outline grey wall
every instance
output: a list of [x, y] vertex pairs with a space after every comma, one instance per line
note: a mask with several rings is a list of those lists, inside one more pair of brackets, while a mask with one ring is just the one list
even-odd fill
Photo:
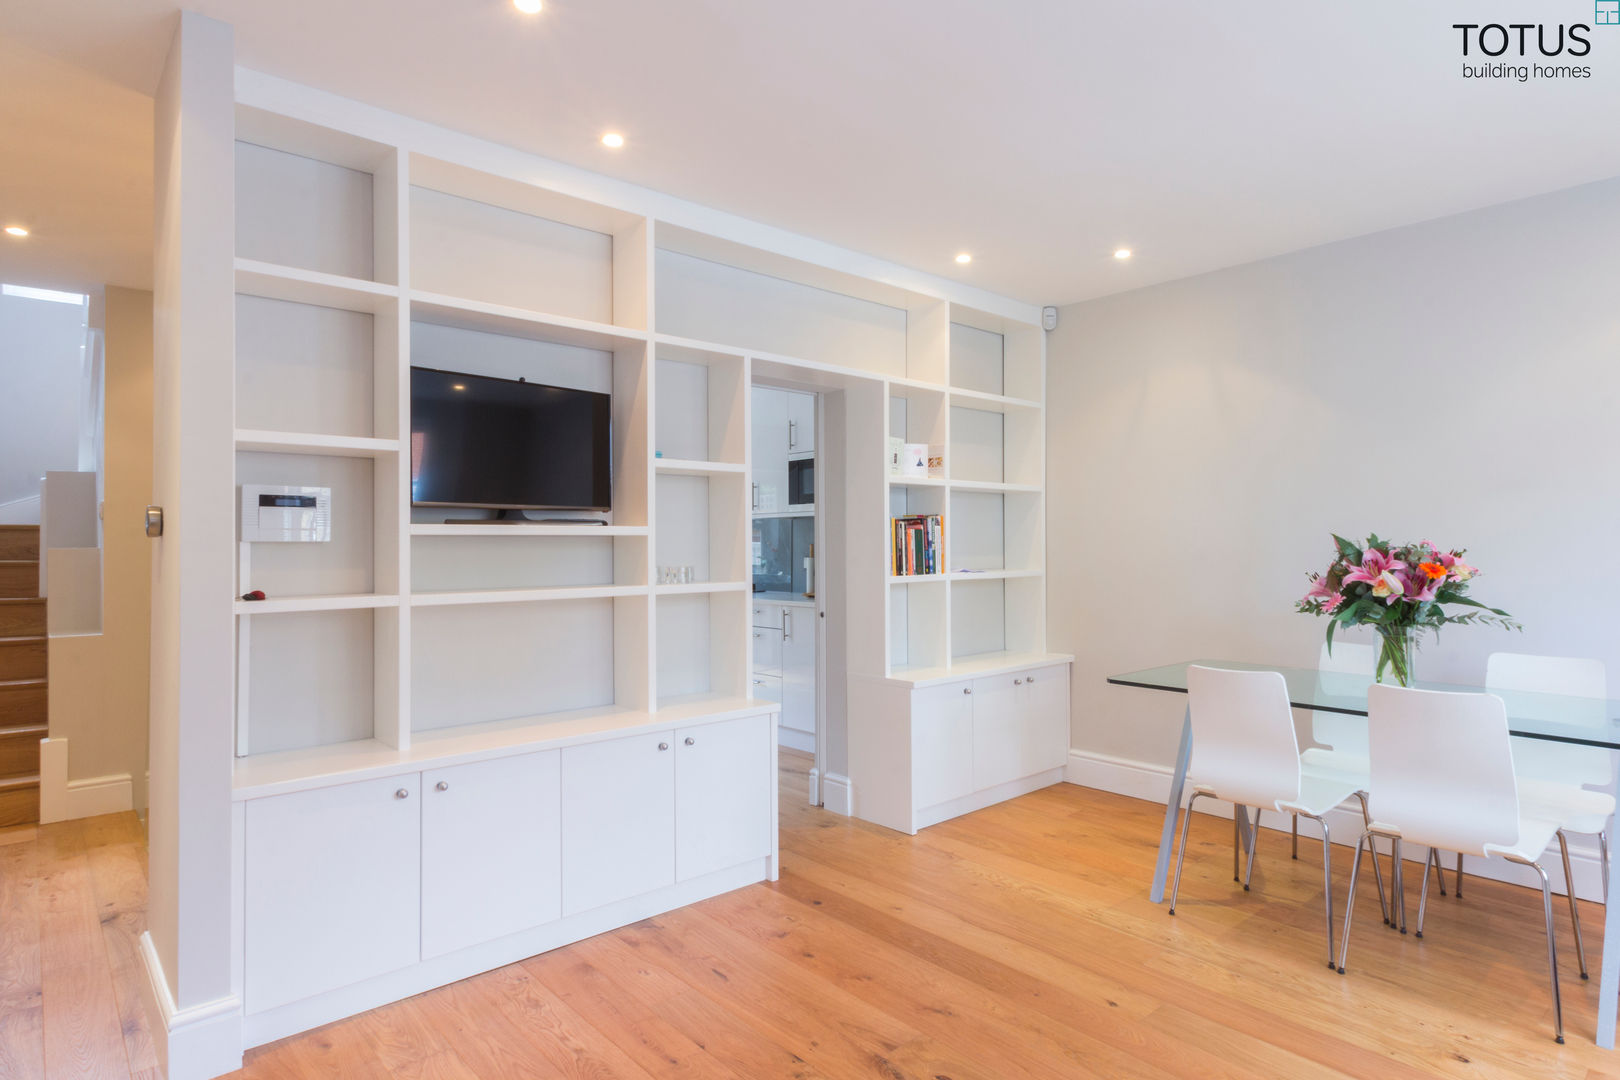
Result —
[[1332, 531], [1466, 546], [1482, 573], [1473, 595], [1522, 619], [1524, 634], [1460, 627], [1425, 645], [1415, 665], [1420, 679], [1480, 680], [1488, 652], [1502, 650], [1599, 657], [1611, 667], [1611, 693], [1620, 685], [1617, 559], [1620, 555], [1620, 181], [1608, 181], [1064, 308], [1049, 344], [1049, 635], [1052, 649], [1074, 652], [1073, 745], [1081, 750], [1160, 764], [1172, 762], [1184, 703], [1171, 696], [1105, 685], [1109, 672], [1199, 657], [1314, 665], [1324, 622], [1291, 612], [1311, 570], [1326, 567]]

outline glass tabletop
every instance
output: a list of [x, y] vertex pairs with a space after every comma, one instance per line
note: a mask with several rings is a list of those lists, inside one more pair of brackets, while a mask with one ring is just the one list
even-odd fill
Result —
[[[1514, 735], [1620, 750], [1620, 701], [1501, 689], [1487, 691], [1485, 687], [1418, 681], [1414, 685], [1421, 689], [1456, 692], [1494, 693], [1504, 701], [1511, 731]], [[1235, 670], [1278, 671], [1286, 681], [1290, 702], [1296, 707], [1317, 711], [1366, 716], [1368, 689], [1375, 682], [1371, 676], [1306, 668], [1295, 668], [1217, 660], [1194, 660], [1110, 676], [1107, 681], [1112, 684], [1183, 693], [1187, 691], [1187, 667], [1194, 665]]]

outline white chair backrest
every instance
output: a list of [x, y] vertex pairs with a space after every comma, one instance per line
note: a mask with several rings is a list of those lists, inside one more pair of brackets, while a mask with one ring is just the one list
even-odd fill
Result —
[[[1318, 683], [1326, 692], [1343, 696], [1359, 694], [1367, 679], [1374, 675], [1378, 650], [1374, 645], [1342, 641], [1335, 642], [1331, 654], [1325, 641], [1321, 647], [1318, 664]], [[1362, 717], [1322, 712], [1312, 712], [1312, 739], [1339, 752], [1365, 758], [1368, 753], [1367, 721]]]
[[1375, 822], [1396, 827], [1407, 841], [1466, 854], [1484, 854], [1485, 844], [1513, 845], [1519, 836], [1518, 797], [1505, 708], [1501, 699], [1491, 694], [1440, 692], [1377, 684], [1369, 689], [1371, 812]]
[[[1489, 690], [1523, 691], [1592, 699], [1591, 707], [1583, 712], [1578, 708], [1571, 710], [1568, 720], [1575, 725], [1586, 721], [1595, 727], [1607, 727], [1608, 716], [1601, 703], [1607, 696], [1606, 668], [1599, 660], [1500, 652], [1491, 654], [1487, 662], [1486, 685]], [[1515, 766], [1521, 777], [1607, 787], [1615, 780], [1610, 750], [1529, 738], [1512, 739]]]
[[1187, 674], [1193, 735], [1192, 756], [1187, 776], [1195, 785], [1208, 787], [1224, 800], [1274, 810], [1278, 803], [1298, 800], [1300, 787], [1300, 758], [1286, 683], [1281, 673], [1270, 671], [1237, 671], [1192, 665]]

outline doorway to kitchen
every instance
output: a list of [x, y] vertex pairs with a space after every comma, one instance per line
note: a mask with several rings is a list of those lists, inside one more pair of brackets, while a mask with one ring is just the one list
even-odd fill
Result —
[[750, 417], [752, 464], [752, 683], [754, 696], [781, 702], [777, 742], [788, 752], [817, 758], [810, 770], [810, 801], [819, 805], [825, 750], [818, 736], [824, 725], [825, 646], [821, 603], [817, 595], [817, 552], [824, 549], [824, 517], [819, 511], [817, 476], [822, 416], [820, 393], [757, 383], [751, 388]]

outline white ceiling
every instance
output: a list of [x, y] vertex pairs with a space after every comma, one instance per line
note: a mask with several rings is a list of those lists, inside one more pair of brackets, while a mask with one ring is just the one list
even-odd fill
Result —
[[[1457, 22], [1592, 22], [1592, 0], [1540, 0], [1528, 17], [1520, 0], [1358, 0], [1353, 5], [1266, 0], [1165, 4], [1091, 0], [1024, 0], [996, 5], [955, 0], [549, 0], [539, 17], [523, 17], [505, 0], [191, 0], [197, 9], [236, 24], [239, 63], [1032, 302], [1064, 303], [1620, 174], [1620, 28], [1594, 27], [1589, 80], [1535, 83], [1463, 81]], [[174, 10], [173, 0], [61, 0], [2, 5], [0, 35], [87, 68], [108, 83], [149, 94], [155, 84]], [[611, 153], [596, 141], [610, 127], [627, 135], [628, 148]], [[1122, 243], [1138, 253], [1127, 265], [1110, 255]], [[974, 252], [969, 268], [952, 262], [958, 250]]]
[[28, 47], [0, 32], [0, 226], [22, 224], [32, 232], [22, 241], [0, 234], [0, 281], [88, 292], [106, 283], [148, 288], [151, 280], [153, 110], [150, 96]]

